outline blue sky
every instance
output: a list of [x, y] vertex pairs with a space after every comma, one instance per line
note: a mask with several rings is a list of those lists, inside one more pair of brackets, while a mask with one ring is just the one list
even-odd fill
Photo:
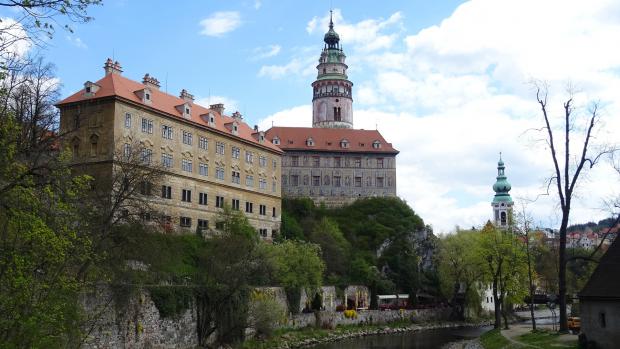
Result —
[[[546, 195], [545, 180], [551, 176], [550, 158], [539, 130], [543, 122], [535, 97], [534, 81], [548, 82], [550, 113], [560, 116], [562, 103], [567, 96], [566, 86], [573, 86], [577, 132], [583, 124], [578, 122], [595, 100], [604, 104], [594, 146], [618, 142], [620, 125], [620, 48], [614, 44], [620, 36], [620, 2], [611, 0], [545, 0], [393, 1], [333, 1], [335, 29], [340, 35], [349, 67], [349, 77], [354, 83], [354, 123], [357, 128], [377, 128], [400, 152], [397, 161], [397, 191], [438, 233], [452, 231], [455, 226], [481, 226], [490, 216], [498, 153], [503, 152], [514, 200], [525, 205], [535, 224], [552, 227], [560, 224], [556, 197]], [[162, 7], [152, 1], [105, 1], [103, 6], [92, 9], [93, 22], [75, 26], [75, 33], [58, 32], [43, 54], [57, 66], [65, 97], [81, 87], [86, 80], [94, 81], [103, 76], [103, 62], [112, 56], [123, 65], [124, 75], [139, 81], [146, 72], [157, 77], [172, 95], [184, 88], [195, 95], [201, 104], [224, 102], [228, 113], [238, 109], [250, 125], [311, 126], [311, 84], [329, 18], [330, 1], [185, 1], [180, 5]], [[607, 163], [588, 171], [578, 189], [571, 222], [597, 220], [609, 216], [605, 202], [620, 195], [620, 179]]]

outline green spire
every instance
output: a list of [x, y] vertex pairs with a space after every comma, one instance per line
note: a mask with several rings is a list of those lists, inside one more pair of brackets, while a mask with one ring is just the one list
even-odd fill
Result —
[[329, 29], [327, 33], [326, 33], [324, 37], [324, 41], [327, 45], [328, 49], [336, 48], [337, 50], [338, 46], [339, 40], [339, 35], [335, 32], [333, 27], [334, 27], [332, 18], [333, 14], [331, 10], [330, 11], [330, 20]]
[[493, 203], [498, 203], [502, 202], [509, 203], [514, 203], [509, 193], [511, 189], [511, 184], [507, 180], [505, 173], [505, 167], [501, 155], [500, 151], [500, 158], [498, 162], [498, 173], [495, 184], [493, 185], [493, 189], [496, 193], [493, 200]]

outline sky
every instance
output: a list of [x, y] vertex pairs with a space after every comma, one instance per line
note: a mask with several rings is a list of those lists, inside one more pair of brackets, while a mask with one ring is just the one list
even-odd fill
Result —
[[[40, 53], [56, 65], [64, 98], [81, 88], [86, 80], [96, 81], [103, 76], [103, 63], [108, 56], [120, 62], [127, 77], [140, 81], [146, 72], [157, 78], [168, 92], [178, 95], [182, 88], [195, 95], [199, 104], [224, 103], [228, 114], [238, 109], [250, 126], [311, 126], [311, 86], [328, 24], [330, 7], [347, 59], [349, 78], [354, 84], [354, 127], [379, 130], [400, 152], [397, 158], [397, 193], [438, 233], [449, 233], [457, 227], [481, 227], [490, 217], [497, 162], [501, 151], [518, 212], [525, 210], [537, 225], [558, 228], [560, 219], [557, 195], [547, 191], [546, 181], [553, 175], [551, 157], [540, 128], [545, 124], [536, 97], [536, 84], [549, 86], [548, 104], [554, 125], [560, 125], [563, 102], [573, 95], [576, 138], [571, 143], [576, 151], [585, 125], [583, 120], [598, 102], [600, 119], [592, 146], [595, 151], [605, 144], [618, 144], [620, 125], [620, 46], [620, 2], [608, 0], [576, 1], [503, 0], [439, 1], [409, 0], [397, 1], [309, 0], [183, 1], [182, 5], [162, 6], [170, 2], [110, 0], [88, 12], [95, 20], [85, 24], [73, 24], [73, 33], [59, 30]], [[620, 177], [605, 159], [585, 173], [576, 191], [571, 223], [594, 221], [609, 217], [607, 202], [620, 194]], [[5, 10], [0, 16], [5, 19], [16, 14]]]

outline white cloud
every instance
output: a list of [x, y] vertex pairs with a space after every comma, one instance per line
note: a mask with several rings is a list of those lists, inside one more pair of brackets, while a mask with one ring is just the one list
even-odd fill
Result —
[[202, 106], [207, 107], [211, 105], [220, 103], [224, 104], [225, 110], [225, 114], [229, 115], [238, 110], [239, 104], [237, 100], [224, 96], [210, 96], [206, 97], [201, 97], [197, 99], [195, 103]]
[[[338, 10], [334, 12], [335, 28], [344, 43], [353, 48], [348, 54], [349, 76], [355, 83], [354, 119], [356, 128], [377, 129], [401, 152], [397, 158], [397, 192], [438, 232], [449, 232], [457, 225], [462, 227], [479, 226], [491, 217], [492, 186], [495, 181], [498, 152], [503, 152], [514, 199], [535, 198], [546, 191], [545, 180], [551, 173], [550, 155], [540, 139], [545, 136], [530, 130], [542, 127], [542, 118], [530, 80], [545, 79], [550, 85], [549, 106], [553, 115], [559, 115], [566, 94], [564, 88], [568, 80], [579, 89], [575, 95], [576, 114], [586, 113], [589, 100], [601, 100], [604, 123], [595, 141], [617, 142], [617, 131], [620, 127], [620, 104], [617, 100], [617, 92], [620, 88], [620, 49], [611, 44], [620, 36], [620, 3], [608, 0], [586, 2], [576, 1], [514, 1], [474, 0], [463, 4], [439, 24], [425, 29], [400, 41], [404, 15], [398, 12], [385, 19], [367, 19], [357, 23], [346, 23]], [[620, 194], [620, 178], [604, 164], [589, 173], [578, 188], [571, 221], [575, 223], [604, 218], [609, 214], [601, 210], [603, 200]], [[311, 126], [310, 99], [307, 106], [298, 106], [273, 114], [260, 122], [263, 127], [292, 125]], [[557, 198], [544, 195], [528, 206], [538, 223], [548, 226], [559, 225]], [[265, 75], [269, 73], [282, 77], [299, 69], [300, 54], [285, 65], [260, 71]], [[305, 27], [309, 34], [324, 33], [330, 17], [314, 18]], [[319, 52], [311, 52], [306, 55], [316, 60]]]
[[254, 60], [258, 60], [272, 57], [276, 56], [280, 53], [281, 49], [280, 45], [275, 44], [273, 45], [272, 45], [257, 47], [252, 51], [252, 55], [251, 59]]
[[233, 31], [238, 28], [241, 24], [241, 17], [239, 12], [233, 11], [219, 11], [221, 12], [216, 12], [201, 21], [200, 24], [202, 27], [200, 34], [208, 36], [220, 37], [229, 32]]
[[24, 56], [33, 46], [32, 42], [25, 30], [23, 28], [22, 24], [9, 17], [2, 17], [0, 20], [0, 47], [2, 50], [1, 54], [4, 58], [8, 55]]
[[260, 77], [268, 77], [272, 79], [279, 79], [295, 75], [306, 76], [310, 76], [316, 72], [315, 67], [315, 59], [309, 56], [305, 58], [301, 57], [294, 57], [287, 63], [283, 65], [265, 65], [260, 68], [258, 75]]
[[78, 37], [75, 37], [68, 35], [66, 37], [66, 40], [70, 42], [73, 45], [79, 48], [86, 49], [89, 47]]
[[261, 5], [262, 7], [262, 2], [259, 0], [255, 0], [254, 3], [254, 7], [256, 10], [260, 9]]

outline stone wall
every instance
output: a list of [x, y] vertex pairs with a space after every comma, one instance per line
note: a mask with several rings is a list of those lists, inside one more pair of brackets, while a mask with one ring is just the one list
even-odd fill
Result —
[[[352, 318], [345, 317], [344, 312], [321, 312], [318, 314], [320, 319], [320, 326], [325, 327], [333, 327], [337, 325], [370, 324], [383, 324], [406, 319], [414, 322], [437, 321], [444, 321], [449, 320], [451, 312], [450, 307], [441, 307], [443, 308], [425, 309], [401, 310], [361, 310], [357, 312], [356, 317]], [[292, 315], [285, 326], [293, 328], [301, 328], [309, 326], [313, 326], [317, 324], [317, 319], [314, 313]]]
[[592, 341], [596, 344], [596, 348], [606, 349], [617, 348], [620, 341], [620, 302], [616, 301], [602, 301], [581, 299], [580, 306], [581, 332], [584, 333], [588, 341]]
[[101, 349], [116, 348], [149, 348], [156, 349], [179, 348], [192, 348], [197, 346], [198, 342], [196, 327], [197, 318], [195, 308], [192, 306], [177, 318], [173, 319], [162, 318], [147, 291], [140, 291], [134, 296], [129, 298], [125, 306], [118, 310], [110, 290], [99, 290], [95, 293], [84, 295], [83, 302], [86, 312], [98, 320], [91, 322], [86, 330], [90, 331], [83, 346], [85, 348]]

